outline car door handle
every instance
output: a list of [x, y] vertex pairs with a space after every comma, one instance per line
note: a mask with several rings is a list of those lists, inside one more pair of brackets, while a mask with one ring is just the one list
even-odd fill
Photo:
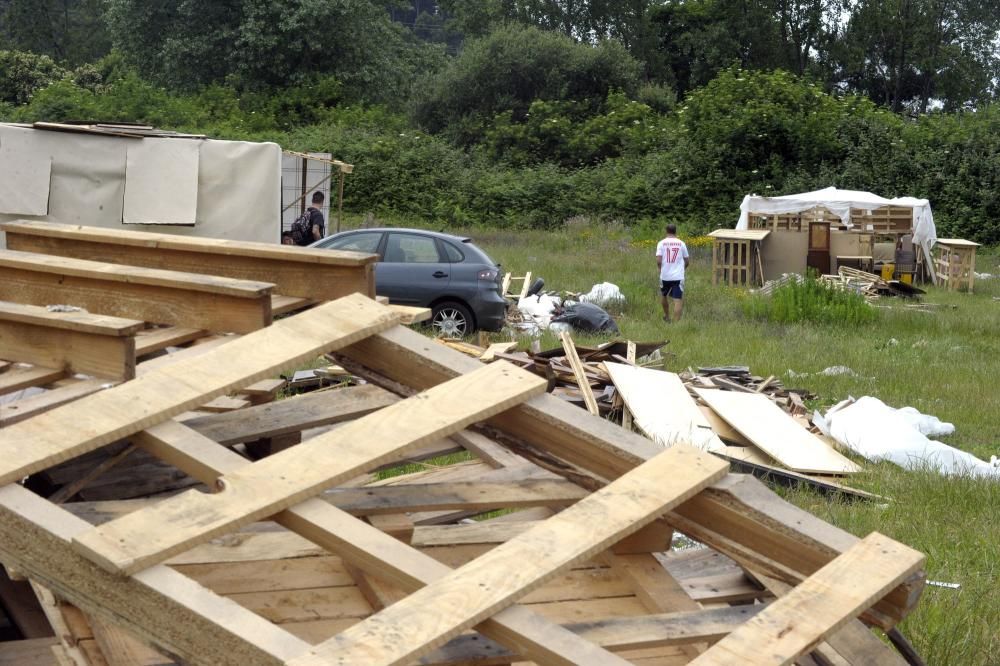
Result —
[[442, 271], [437, 271], [432, 274], [434, 278], [441, 278], [448, 277], [448, 273], [446, 273]]

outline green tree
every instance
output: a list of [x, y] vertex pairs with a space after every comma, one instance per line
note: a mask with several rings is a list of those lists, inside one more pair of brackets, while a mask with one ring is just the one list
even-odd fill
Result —
[[639, 85], [639, 63], [628, 54], [619, 42], [603, 41], [596, 45], [580, 44], [568, 37], [534, 28], [506, 26], [483, 38], [468, 42], [463, 52], [440, 73], [423, 79], [415, 89], [414, 116], [419, 125], [434, 133], [445, 132], [462, 145], [470, 145], [482, 139], [486, 129], [499, 113], [508, 113], [513, 122], [524, 122], [534, 101], [570, 101], [594, 111], [600, 110], [611, 90], [621, 90], [632, 96]]
[[106, 54], [110, 48], [110, 41], [104, 28], [102, 4], [101, 0], [4, 0], [0, 5], [0, 33], [11, 48], [50, 56], [60, 63], [75, 65], [95, 60]]
[[343, 93], [347, 99], [397, 101], [406, 96], [412, 77], [425, 69], [432, 69], [440, 63], [441, 48], [412, 39], [407, 31], [392, 22], [383, 4], [374, 0], [224, 0], [208, 3], [185, 0], [151, 3], [140, 0], [108, 0], [107, 17], [115, 45], [144, 76], [182, 90], [226, 81], [240, 88], [274, 88], [303, 83], [318, 74], [333, 75], [343, 83]]
[[0, 101], [15, 105], [25, 104], [40, 90], [64, 77], [66, 72], [48, 56], [16, 51], [0, 51]]

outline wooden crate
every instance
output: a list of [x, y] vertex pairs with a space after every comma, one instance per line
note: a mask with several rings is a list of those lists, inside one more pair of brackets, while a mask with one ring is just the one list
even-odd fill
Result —
[[961, 239], [938, 239], [934, 248], [934, 263], [939, 283], [949, 290], [954, 291], [965, 289], [968, 293], [972, 293], [975, 279], [975, 263], [977, 249], [981, 244]]
[[732, 286], [743, 285], [763, 285], [764, 276], [761, 255], [761, 243], [770, 234], [770, 230], [755, 229], [747, 230], [736, 230], [718, 229], [708, 235], [713, 237], [712, 268], [712, 277], [713, 285], [721, 283]]

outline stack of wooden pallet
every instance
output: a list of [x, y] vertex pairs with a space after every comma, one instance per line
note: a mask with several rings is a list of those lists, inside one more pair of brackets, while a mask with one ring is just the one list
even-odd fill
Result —
[[[527, 661], [543, 664], [906, 663], [876, 632], [901, 640], [893, 628], [914, 609], [924, 584], [923, 555], [876, 532], [861, 540], [781, 500], [752, 477], [729, 473], [729, 463], [686, 444], [666, 448], [546, 393], [547, 380], [501, 359], [488, 365], [399, 325], [405, 315], [357, 293], [325, 302], [241, 335], [138, 363], [134, 376], [0, 428], [0, 557], [16, 587], [34, 589], [59, 639], [0, 642], [0, 654], [64, 664], [497, 664]], [[58, 504], [20, 483], [73, 459], [131, 446], [203, 485], [179, 494]], [[364, 385], [334, 388], [218, 414], [197, 409], [325, 354], [366, 381]], [[255, 461], [246, 443], [286, 437], [302, 443], [272, 449]], [[458, 465], [437, 467], [419, 462], [457, 449], [468, 453]], [[706, 546], [698, 551], [669, 552], [675, 530]], [[8, 348], [0, 336], [0, 359]]]

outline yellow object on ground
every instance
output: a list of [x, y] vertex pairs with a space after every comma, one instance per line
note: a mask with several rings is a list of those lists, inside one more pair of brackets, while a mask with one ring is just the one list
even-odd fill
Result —
[[895, 268], [895, 264], [890, 263], [882, 264], [882, 268], [881, 275], [882, 279], [887, 281], [892, 280]]

